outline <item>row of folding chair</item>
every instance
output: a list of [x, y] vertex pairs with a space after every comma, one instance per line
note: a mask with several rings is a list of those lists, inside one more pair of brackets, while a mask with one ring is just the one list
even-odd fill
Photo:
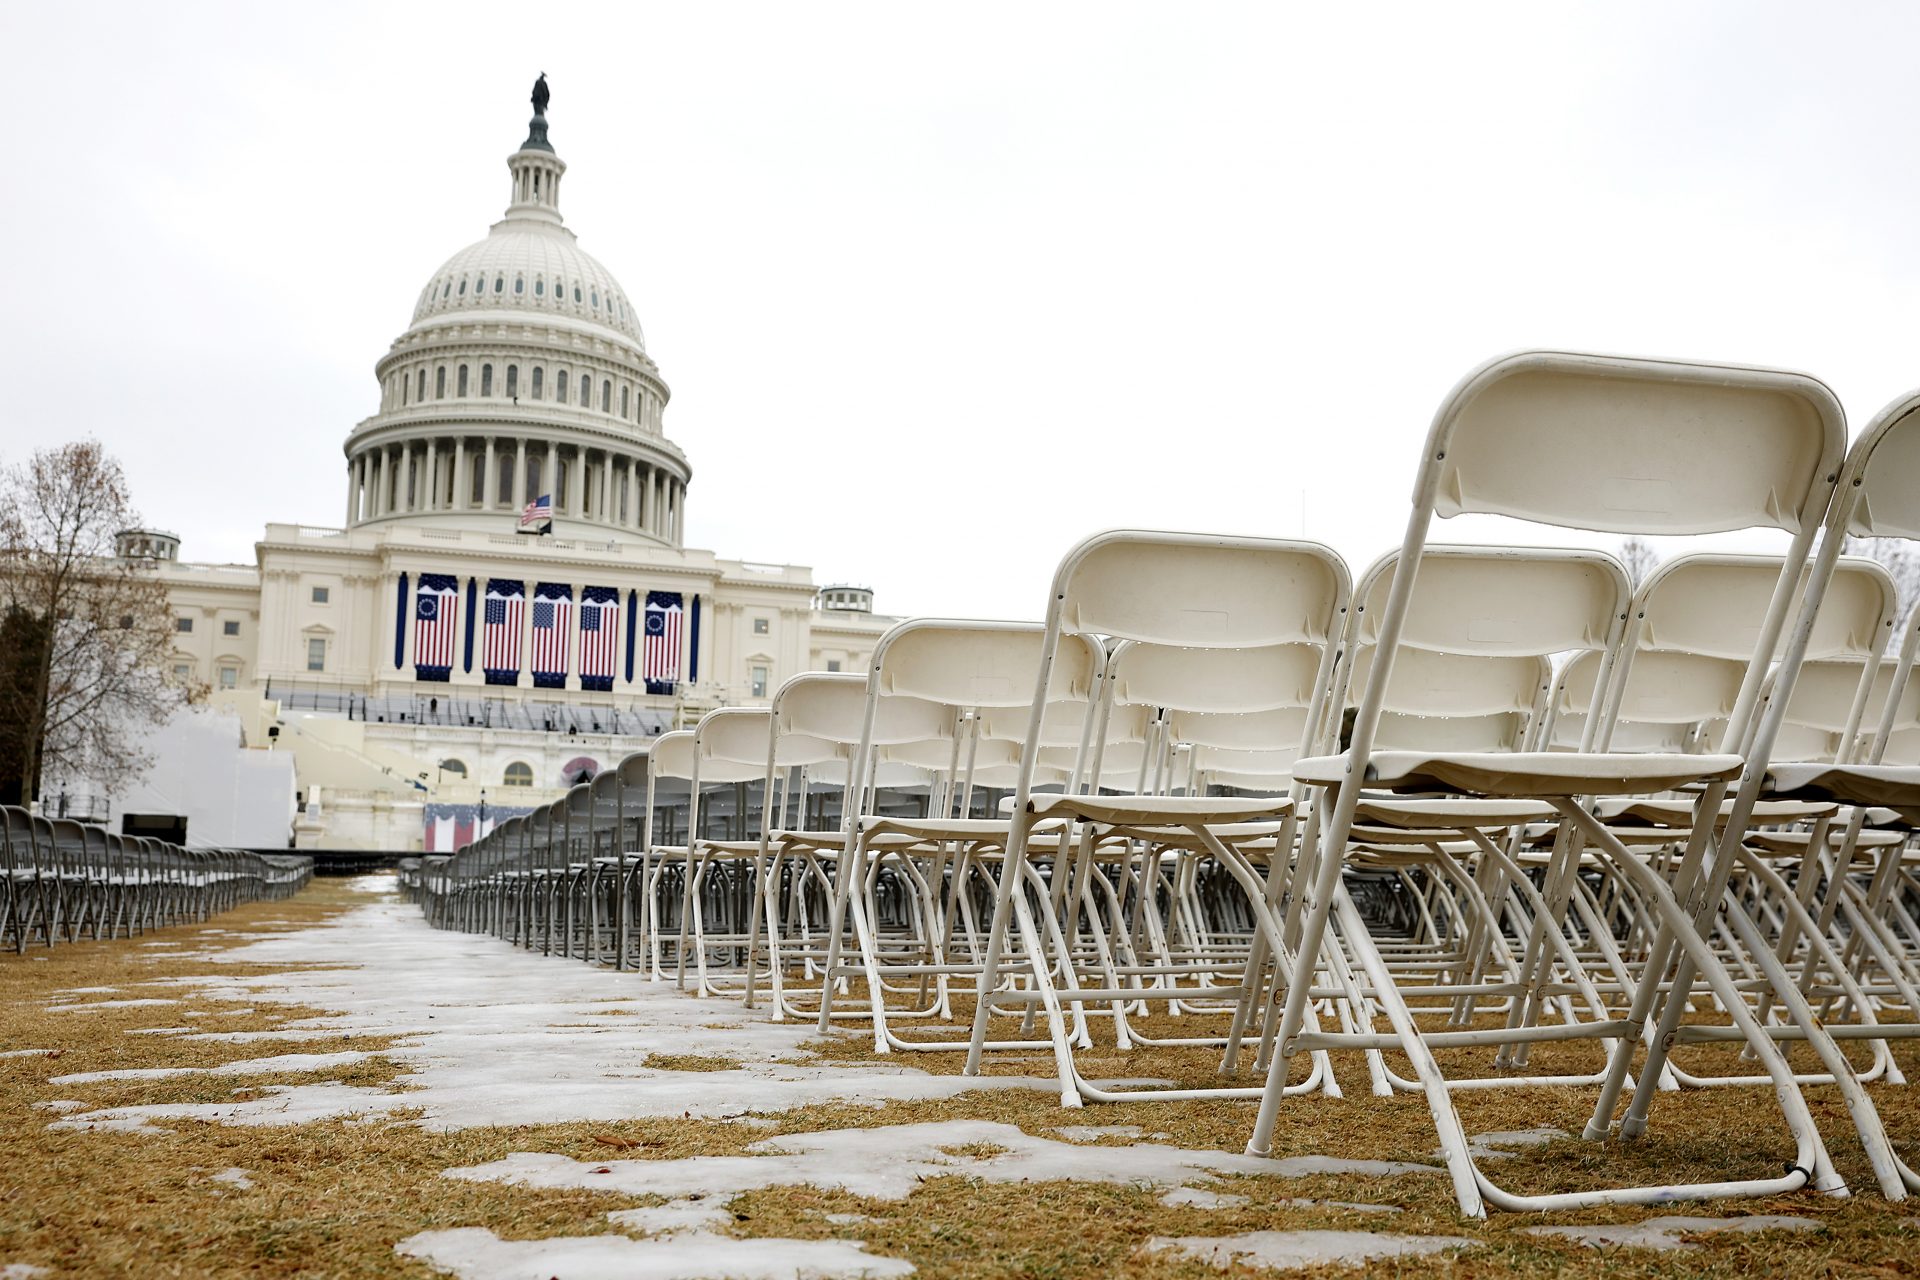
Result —
[[0, 805], [0, 946], [23, 954], [30, 946], [127, 937], [175, 924], [201, 921], [246, 902], [283, 899], [299, 891], [313, 874], [313, 859], [304, 855], [264, 855], [241, 850], [183, 848], [154, 838], [116, 835], [95, 824], [41, 817], [21, 808]]
[[[1084, 541], [1057, 568], [1041, 624], [912, 620], [881, 638], [866, 675], [796, 675], [763, 708], [718, 710], [541, 812], [507, 824], [427, 877], [434, 919], [745, 1000], [778, 1018], [867, 1027], [877, 1052], [960, 1053], [970, 1073], [1001, 1052], [1052, 1054], [1065, 1105], [1120, 1099], [1258, 1099], [1248, 1150], [1264, 1154], [1290, 1097], [1341, 1092], [1339, 1061], [1358, 1059], [1373, 1092], [1425, 1095], [1462, 1211], [1844, 1190], [1804, 1090], [1837, 1089], [1880, 1191], [1898, 1199], [1917, 1184], [1884, 1130], [1870, 1090], [1904, 1080], [1893, 1048], [1920, 1016], [1920, 894], [1909, 850], [1920, 799], [1912, 635], [1892, 637], [1893, 585], [1876, 565], [1839, 556], [1846, 535], [1920, 538], [1920, 400], [1892, 405], [1847, 452], [1839, 403], [1813, 378], [1761, 369], [1533, 351], [1488, 364], [1454, 389], [1428, 433], [1403, 546], [1352, 582], [1339, 556], [1313, 542], [1121, 530]], [[1535, 1194], [1493, 1183], [1465, 1138], [1455, 1093], [1518, 1086], [1588, 1090], [1594, 1102], [1586, 1139], [1644, 1134], [1660, 1097], [1697, 1087], [1748, 1087], [1772, 1098], [1793, 1143], [1785, 1175]], [[1614, 557], [1582, 550], [1429, 545], [1432, 521], [1466, 513], [1611, 534], [1673, 538], [1775, 528], [1789, 541], [1781, 555], [1683, 554], [1634, 587]], [[1207, 1088], [1101, 1084], [1082, 1070], [1090, 1050], [1180, 1046], [1216, 1055], [1222, 1082]], [[1543, 1044], [1572, 1070], [1530, 1065]]]

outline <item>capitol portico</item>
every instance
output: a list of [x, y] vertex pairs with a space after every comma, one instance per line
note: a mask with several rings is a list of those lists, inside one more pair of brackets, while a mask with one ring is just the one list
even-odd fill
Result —
[[[805, 566], [726, 559], [683, 543], [692, 465], [664, 429], [670, 389], [648, 351], [632, 296], [606, 267], [580, 248], [560, 209], [565, 166], [549, 140], [543, 81], [525, 140], [507, 160], [509, 204], [485, 237], [451, 255], [416, 292], [410, 323], [377, 361], [378, 409], [346, 433], [344, 525], [269, 524], [249, 565], [197, 564], [162, 530], [128, 530], [120, 554], [144, 563], [167, 584], [175, 616], [174, 675], [212, 688], [212, 715], [238, 721], [207, 740], [239, 740], [253, 812], [249, 831], [189, 830], [189, 839], [258, 846], [283, 843], [287, 832], [309, 847], [417, 849], [469, 834], [483, 812], [498, 818], [557, 795], [584, 768], [604, 767], [713, 705], [752, 705], [800, 670], [860, 670], [890, 620], [873, 615], [870, 590], [836, 585], [821, 591]], [[226, 766], [166, 750], [147, 784], [113, 800], [117, 811], [146, 812], [224, 782], [176, 775]], [[549, 533], [522, 532], [521, 513], [542, 497], [552, 502]], [[270, 838], [283, 804], [286, 833]]]

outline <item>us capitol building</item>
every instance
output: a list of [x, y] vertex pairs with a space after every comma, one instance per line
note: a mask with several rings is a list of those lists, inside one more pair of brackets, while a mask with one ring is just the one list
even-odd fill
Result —
[[[268, 524], [251, 566], [183, 563], [178, 538], [154, 529], [123, 533], [119, 554], [147, 561], [168, 585], [175, 616], [175, 675], [212, 688], [211, 706], [165, 729], [150, 778], [112, 803], [116, 811], [192, 810], [189, 840], [262, 845], [281, 823], [302, 848], [441, 849], [561, 791], [714, 706], [762, 703], [784, 678], [804, 670], [860, 670], [891, 619], [876, 617], [866, 588], [816, 585], [806, 567], [728, 560], [683, 543], [692, 464], [664, 430], [670, 390], [650, 355], [629, 293], [565, 226], [559, 201], [567, 168], [549, 141], [543, 76], [527, 138], [508, 160], [510, 199], [503, 219], [432, 272], [416, 296], [411, 322], [375, 365], [380, 402], [345, 438], [344, 527]], [[545, 497], [552, 503], [549, 533], [522, 532], [522, 513]], [[236, 830], [214, 831], [237, 805]]]

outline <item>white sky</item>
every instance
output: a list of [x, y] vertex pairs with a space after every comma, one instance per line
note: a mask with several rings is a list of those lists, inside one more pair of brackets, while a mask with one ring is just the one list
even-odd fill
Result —
[[673, 395], [665, 425], [694, 463], [687, 541], [729, 556], [812, 564], [818, 580], [872, 584], [883, 612], [1038, 617], [1053, 563], [1081, 535], [1116, 524], [1314, 536], [1361, 566], [1399, 540], [1416, 447], [1436, 403], [1468, 367], [1514, 346], [1555, 345], [1796, 365], [1830, 381], [1858, 426], [1920, 377], [1915, 338], [1920, 149], [1911, 64], [1920, 12], [1898, 5], [844, 5], [506, 5], [5, 5], [0, 30], [12, 142], [0, 233], [11, 248], [0, 313], [0, 457], [90, 434], [126, 462], [145, 519], [184, 534], [188, 558], [246, 560], [268, 520], [337, 524], [345, 513], [343, 438], [378, 400], [372, 370], [436, 266], [500, 216], [535, 72], [549, 73], [568, 224], [625, 285]]

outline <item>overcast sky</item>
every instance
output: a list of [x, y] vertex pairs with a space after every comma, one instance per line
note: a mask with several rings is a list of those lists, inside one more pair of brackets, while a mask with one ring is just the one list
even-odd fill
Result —
[[0, 320], [0, 457], [91, 434], [125, 462], [144, 518], [183, 534], [187, 558], [248, 561], [267, 521], [339, 524], [346, 499], [342, 440], [378, 404], [373, 369], [436, 267], [501, 215], [534, 74], [548, 72], [567, 223], [624, 284], [673, 396], [665, 427], [692, 459], [687, 542], [730, 556], [813, 565], [817, 580], [872, 584], [883, 612], [1038, 617], [1052, 565], [1080, 535], [1116, 524], [1313, 536], [1360, 566], [1399, 541], [1417, 444], [1440, 397], [1474, 363], [1515, 346], [1557, 345], [1799, 366], [1831, 382], [1857, 428], [1920, 377], [1920, 151], [1911, 62], [1920, 16], [1904, 5], [1071, 5], [620, 4], [599, 8], [524, 1], [515, 5], [8, 4], [0, 14], [11, 145], [0, 231], [9, 247]]

